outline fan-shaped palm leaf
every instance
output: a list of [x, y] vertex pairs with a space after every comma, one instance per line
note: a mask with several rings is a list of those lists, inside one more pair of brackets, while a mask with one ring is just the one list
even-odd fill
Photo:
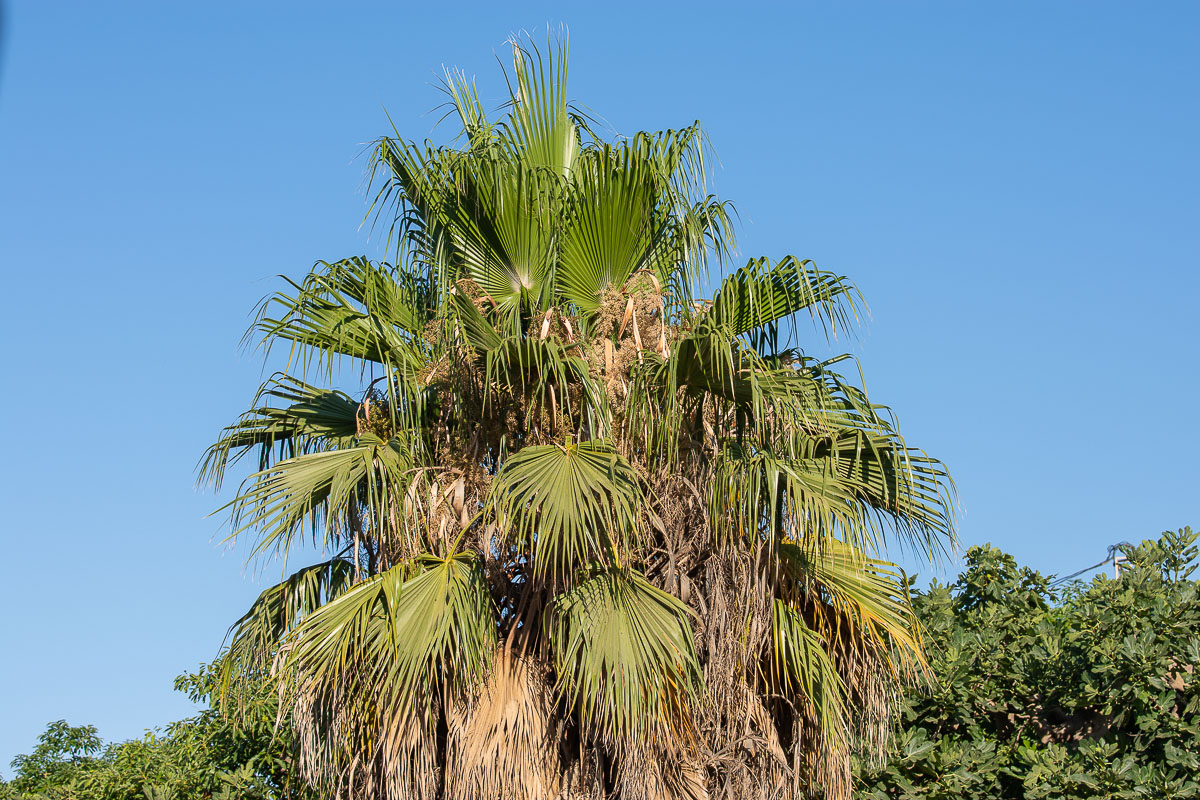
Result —
[[402, 497], [411, 481], [412, 455], [397, 438], [386, 443], [371, 434], [363, 434], [354, 447], [307, 454], [288, 459], [248, 478], [236, 498], [227, 507], [232, 511], [233, 527], [232, 537], [252, 529], [259, 531], [255, 555], [273, 550], [285, 557], [307, 524], [316, 545], [337, 551], [345, 545], [354, 524], [350, 517], [356, 505], [366, 506], [377, 520], [394, 520], [394, 503]]
[[589, 728], [613, 740], [659, 735], [677, 739], [690, 735], [690, 708], [701, 687], [701, 672], [693, 643], [688, 608], [673, 596], [650, 585], [640, 574], [628, 569], [611, 568], [597, 573], [553, 601], [551, 634], [562, 691]]
[[425, 557], [403, 563], [358, 584], [301, 621], [286, 639], [280, 669], [299, 678], [301, 685], [377, 680], [379, 696], [404, 708], [428, 710], [435, 706], [431, 687], [445, 685], [459, 690], [477, 684], [490, 666], [496, 642], [494, 608], [480, 564], [474, 554], [460, 553], [444, 559]]
[[655, 215], [660, 194], [646, 162], [635, 159], [628, 148], [614, 149], [605, 148], [588, 158], [576, 177], [571, 197], [571, 208], [564, 230], [557, 276], [557, 288], [563, 298], [585, 312], [596, 312], [606, 291], [620, 289], [634, 272], [645, 264], [664, 235], [665, 220]]
[[335, 264], [320, 263], [320, 267], [299, 284], [285, 278], [293, 286], [294, 294], [277, 293], [262, 303], [256, 328], [266, 346], [280, 339], [300, 346], [302, 358], [315, 356], [320, 367], [331, 373], [339, 357], [348, 357], [361, 363], [370, 362], [410, 372], [418, 371], [426, 362], [411, 334], [421, 332], [430, 315], [420, 287], [412, 277], [387, 275], [380, 266], [362, 259], [349, 259]]
[[534, 574], [569, 579], [573, 570], [594, 561], [617, 565], [636, 543], [643, 499], [637, 475], [627, 460], [601, 439], [557, 445], [527, 446], [511, 456], [497, 476], [488, 503], [521, 550], [531, 554]]
[[[325, 449], [346, 446], [357, 432], [357, 414], [359, 405], [342, 392], [315, 387], [284, 373], [277, 373], [261, 387], [253, 402], [256, 407], [242, 415], [238, 421], [224, 429], [217, 442], [208, 449], [200, 464], [200, 480], [212, 482], [219, 487], [227, 466], [256, 448], [259, 452], [259, 470], [267, 470], [276, 455], [281, 459]], [[267, 400], [288, 403], [285, 407], [266, 405]]]
[[819, 731], [838, 740], [844, 740], [846, 732], [845, 686], [826, 649], [829, 643], [817, 632], [811, 629], [798, 609], [784, 600], [776, 599], [773, 604], [772, 641], [773, 647], [772, 660], [774, 681], [784, 693], [799, 700], [810, 710]]
[[[444, 702], [479, 684], [490, 667], [496, 643], [494, 606], [480, 565], [474, 554], [461, 553], [442, 559], [424, 557], [397, 565], [357, 585], [300, 622], [284, 641], [277, 666], [284, 698], [293, 708], [293, 725], [307, 752], [307, 773], [317, 780], [349, 783], [365, 796], [377, 796], [382, 783], [385, 792], [420, 786], [419, 796], [431, 796], [437, 776], [412, 772], [417, 765], [429, 768], [437, 715]], [[331, 743], [321, 740], [334, 733]]]
[[726, 278], [713, 297], [711, 306], [704, 318], [706, 322], [719, 326], [737, 336], [773, 324], [802, 310], [807, 310], [815, 320], [820, 322], [828, 335], [847, 330], [858, 317], [862, 297], [847, 278], [816, 269], [813, 262], [788, 256], [773, 265], [769, 259], [755, 259]]
[[220, 662], [220, 676], [223, 690], [217, 694], [223, 700], [236, 695], [228, 690], [230, 683], [238, 672], [268, 672], [283, 640], [307, 617], [348, 590], [353, 583], [357, 565], [339, 555], [330, 560], [302, 568], [280, 583], [265, 589], [241, 618], [230, 628], [227, 638], [229, 645]]
[[568, 66], [569, 47], [565, 35], [543, 53], [540, 49], [524, 47], [519, 41], [513, 40], [513, 69], [511, 91], [510, 113], [506, 126], [508, 136], [516, 161], [538, 169], [550, 170], [564, 178], [569, 177], [579, 152], [579, 132], [569, 111], [565, 91]]
[[834, 538], [811, 538], [808, 542], [783, 541], [778, 545], [778, 553], [787, 583], [782, 592], [794, 599], [804, 593], [811, 593], [825, 603], [839, 622], [848, 624], [858, 640], [846, 642], [839, 641], [844, 634], [842, 627], [820, 631], [823, 638], [832, 648], [865, 646], [874, 648], [887, 659], [897, 658], [896, 671], [923, 665], [923, 657], [920, 642], [920, 627], [913, 613], [904, 576], [894, 564], [871, 557], [854, 546]]
[[[560, 179], [521, 164], [483, 159], [474, 162], [456, 178], [456, 187], [462, 198], [450, 209], [451, 235], [456, 255], [461, 259], [465, 274], [475, 281], [487, 296], [512, 317], [512, 312], [537, 301], [546, 293], [554, 255], [555, 228], [553, 221], [556, 194], [562, 191]], [[516, 332], [510, 324], [507, 331]]]

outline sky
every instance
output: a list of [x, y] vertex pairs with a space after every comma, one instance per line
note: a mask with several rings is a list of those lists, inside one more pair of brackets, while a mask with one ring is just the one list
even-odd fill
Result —
[[[575, 3], [145, 3], [8, 0], [0, 56], [0, 265], [5, 369], [0, 416], [9, 421], [0, 461], [0, 773], [53, 719], [95, 725], [106, 740], [123, 740], [194, 712], [171, 680], [215, 656], [228, 626], [279, 573], [278, 564], [250, 570], [212, 512], [233, 495], [196, 489], [195, 463], [219, 430], [246, 408], [265, 369], [260, 355], [238, 347], [255, 303], [318, 260], [381, 252], [365, 225], [365, 145], [392, 128], [415, 140], [434, 134], [443, 65], [476, 75], [484, 99], [498, 103], [505, 89], [497, 62], [512, 32], [568, 25], [572, 54], [569, 96], [623, 134], [702, 122], [720, 159], [714, 188], [739, 209], [741, 257], [798, 255], [855, 280], [872, 311], [856, 338], [831, 345], [859, 358], [872, 399], [892, 406], [909, 441], [947, 462], [959, 488], [961, 548], [989, 541], [1042, 572], [1065, 574], [1102, 559], [1109, 545], [1200, 522], [1196, 428], [1200, 235], [1200, 5], [1191, 2]], [[920, 575], [953, 578], [954, 564]], [[804, 343], [829, 351], [806, 326]]]

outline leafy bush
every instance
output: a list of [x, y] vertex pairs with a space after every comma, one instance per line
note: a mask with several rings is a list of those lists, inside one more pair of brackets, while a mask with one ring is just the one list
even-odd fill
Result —
[[986, 545], [969, 549], [965, 571], [951, 587], [935, 583], [914, 602], [925, 629], [934, 680], [929, 688], [909, 693], [893, 756], [883, 766], [858, 765], [862, 797], [925, 800], [984, 798], [1200, 798], [1200, 694], [1196, 669], [1200, 662], [1200, 604], [1197, 581], [1191, 579], [1197, 560], [1197, 535], [1187, 528], [1120, 550], [1128, 560], [1117, 579], [1104, 576], [1056, 590], [1045, 576], [1017, 565], [1012, 557]]
[[[224, 717], [211, 708], [195, 716], [169, 725], [164, 732], [147, 732], [142, 739], [113, 744], [101, 750], [101, 742], [94, 726], [71, 727], [64, 720], [50, 724], [32, 753], [14, 759], [15, 778], [8, 784], [0, 783], [0, 800], [84, 800], [177, 800], [203, 798], [218, 800], [297, 800], [313, 797], [302, 788], [291, 767], [289, 729], [274, 730], [277, 708], [274, 693], [261, 684], [241, 697], [236, 716]], [[204, 666], [199, 673], [182, 676], [176, 680], [176, 689], [187, 693], [196, 702], [210, 703], [216, 687], [217, 674]]]

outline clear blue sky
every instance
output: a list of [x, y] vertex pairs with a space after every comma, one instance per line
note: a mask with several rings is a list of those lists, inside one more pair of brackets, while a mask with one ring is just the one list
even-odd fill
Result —
[[874, 314], [851, 349], [861, 358], [873, 398], [894, 406], [909, 439], [950, 464], [961, 494], [963, 544], [991, 541], [1037, 569], [1063, 574], [1101, 559], [1108, 544], [1200, 521], [1196, 433], [1200, 227], [1200, 5], [1193, 3], [788, 3], [555, 3], [450, 4], [420, 12], [413, 3], [107, 3], [9, 1], [0, 69], [0, 263], [3, 269], [5, 363], [0, 638], [0, 772], [54, 718], [97, 725], [106, 740], [131, 737], [192, 712], [171, 678], [213, 656], [228, 626], [264, 585], [219, 545], [218, 497], [194, 489], [194, 465], [217, 431], [245, 407], [259, 378], [261, 362], [236, 347], [255, 301], [315, 261], [378, 251], [358, 225], [364, 213], [362, 144], [388, 131], [384, 107], [405, 135], [424, 138], [436, 121], [434, 77], [444, 63], [478, 75], [485, 95], [498, 99], [503, 88], [494, 57], [511, 31], [566, 22], [572, 37], [571, 95], [625, 133], [704, 121], [722, 162], [716, 189], [741, 210], [743, 255], [797, 254], [856, 279]]

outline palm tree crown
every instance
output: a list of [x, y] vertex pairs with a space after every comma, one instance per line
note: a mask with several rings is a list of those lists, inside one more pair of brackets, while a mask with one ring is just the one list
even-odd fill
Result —
[[[457, 73], [447, 75], [448, 107], [463, 129], [452, 147], [382, 138], [372, 148], [373, 214], [389, 224], [391, 264], [356, 258], [324, 263], [264, 302], [252, 332], [267, 346], [287, 344], [290, 368], [263, 384], [250, 410], [225, 430], [202, 461], [201, 478], [219, 486], [226, 466], [253, 452], [258, 465], [229, 504], [233, 536], [255, 536], [255, 553], [284, 556], [304, 541], [335, 555], [266, 590], [234, 628], [222, 662], [231, 698], [240, 677], [271, 673], [299, 737], [301, 769], [310, 781], [338, 797], [498, 798], [585, 797], [848, 797], [850, 754], [880, 752], [890, 729], [889, 709], [898, 684], [922, 669], [920, 638], [902, 573], [879, 556], [890, 539], [933, 557], [953, 540], [952, 484], [942, 464], [905, 444], [888, 413], [824, 362], [788, 346], [780, 331], [805, 311], [829, 334], [845, 330], [861, 312], [861, 298], [848, 280], [795, 258], [753, 260], [725, 276], [709, 300], [699, 300], [710, 270], [732, 257], [731, 209], [705, 190], [705, 150], [699, 126], [606, 141], [566, 100], [566, 40], [540, 50], [514, 41], [509, 100], [499, 121], [487, 116], [473, 84]], [[324, 387], [346, 368], [362, 379], [354, 395]]]

